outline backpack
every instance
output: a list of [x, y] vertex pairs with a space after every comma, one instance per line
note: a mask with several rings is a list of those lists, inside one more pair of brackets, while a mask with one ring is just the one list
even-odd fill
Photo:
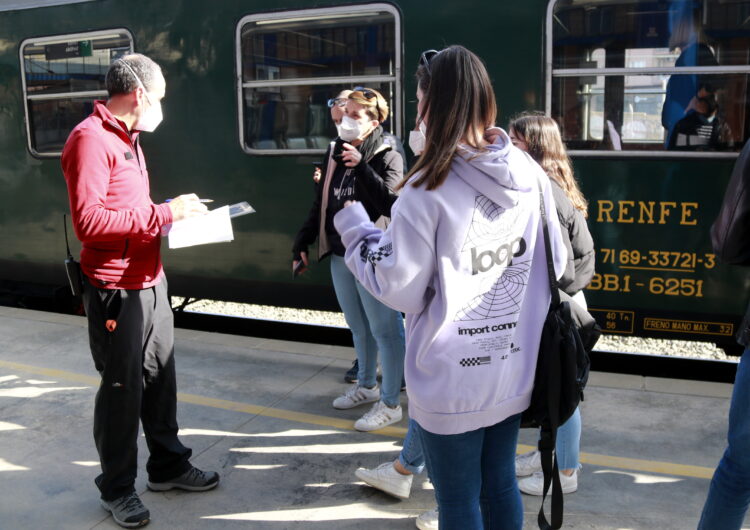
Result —
[[[542, 221], [549, 282], [552, 299], [542, 330], [533, 390], [529, 407], [522, 415], [522, 427], [537, 427], [542, 430], [538, 445], [544, 477], [542, 504], [538, 516], [539, 529], [559, 529], [562, 524], [563, 502], [557, 458], [554, 452], [558, 427], [567, 421], [583, 399], [583, 391], [588, 379], [590, 364], [589, 354], [601, 334], [601, 330], [591, 315], [559, 289], [554, 269], [543, 192], [540, 184], [540, 208]], [[544, 503], [550, 483], [552, 483], [551, 506], [551, 524], [547, 521], [544, 511]]]

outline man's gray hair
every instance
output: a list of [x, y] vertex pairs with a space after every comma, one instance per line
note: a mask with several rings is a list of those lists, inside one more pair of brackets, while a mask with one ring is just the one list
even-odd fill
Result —
[[114, 61], [110, 66], [106, 75], [105, 85], [110, 97], [112, 96], [131, 93], [140, 86], [139, 79], [146, 91], [152, 90], [156, 79], [161, 75], [161, 69], [159, 65], [147, 56], [137, 53], [126, 55], [121, 58]]

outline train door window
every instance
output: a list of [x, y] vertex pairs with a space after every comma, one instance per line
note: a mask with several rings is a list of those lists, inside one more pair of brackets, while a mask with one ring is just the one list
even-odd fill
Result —
[[364, 85], [379, 91], [387, 101], [392, 115], [383, 125], [385, 129], [400, 135], [402, 108], [400, 79], [401, 61], [400, 19], [398, 10], [391, 4], [374, 3], [327, 8], [268, 13], [246, 16], [237, 25], [237, 92], [239, 112], [239, 141], [244, 151], [251, 154], [321, 154], [336, 135], [326, 102], [342, 90]]
[[547, 49], [548, 61], [546, 110], [560, 124], [564, 139], [573, 154], [586, 156], [636, 154], [640, 156], [693, 156], [734, 157], [750, 135], [749, 82], [750, 66], [750, 0], [558, 0], [550, 2], [547, 21]]
[[106, 98], [105, 76], [111, 62], [117, 58], [133, 51], [133, 38], [127, 30], [119, 29], [58, 36], [27, 39], [21, 43], [20, 58], [23, 72], [22, 81], [25, 98], [26, 123], [29, 149], [32, 154], [43, 157], [59, 156], [70, 131], [81, 121], [92, 112], [94, 100]]

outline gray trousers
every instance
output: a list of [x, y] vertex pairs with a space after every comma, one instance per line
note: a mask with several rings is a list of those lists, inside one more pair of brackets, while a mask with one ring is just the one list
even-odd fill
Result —
[[139, 431], [139, 419], [142, 424], [150, 454], [147, 464], [149, 479], [156, 482], [166, 481], [180, 475], [190, 468], [191, 450], [182, 445], [177, 436], [173, 314], [168, 300], [166, 279], [154, 287], [140, 290], [108, 289], [94, 287], [85, 278], [83, 298], [88, 320], [91, 351], [95, 366], [102, 378], [96, 397], [94, 417], [94, 438], [100, 459], [102, 472], [95, 481], [101, 492], [101, 498], [110, 501], [132, 492], [137, 472], [137, 443]]

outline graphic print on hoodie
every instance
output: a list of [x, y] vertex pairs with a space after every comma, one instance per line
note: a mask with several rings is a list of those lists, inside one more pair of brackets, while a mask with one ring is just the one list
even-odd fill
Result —
[[527, 259], [521, 261], [517, 259], [525, 254], [527, 243], [523, 237], [525, 222], [521, 215], [523, 208], [517, 207], [506, 213], [505, 209], [494, 203], [487, 197], [481, 195], [476, 197], [474, 212], [462, 253], [470, 253], [472, 274], [483, 274], [481, 294], [472, 298], [470, 302], [459, 310], [453, 321], [479, 321], [518, 313], [528, 280], [531, 262]]

